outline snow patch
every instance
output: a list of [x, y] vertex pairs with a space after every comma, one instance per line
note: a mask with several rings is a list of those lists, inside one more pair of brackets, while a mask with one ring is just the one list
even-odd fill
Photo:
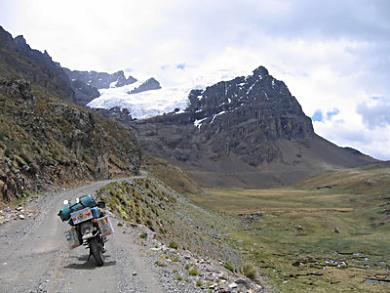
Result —
[[203, 121], [207, 119], [207, 117], [205, 117], [205, 118], [197, 120], [194, 121], [194, 126], [198, 128], [199, 129], [201, 128]]
[[118, 81], [114, 81], [110, 83], [109, 88], [115, 88]]
[[210, 123], [211, 125], [215, 120], [215, 118], [225, 113], [225, 111], [222, 111], [218, 113], [213, 115], [213, 117]]
[[246, 93], [246, 95], [250, 95], [249, 94], [257, 82], [256, 80], [249, 88]]

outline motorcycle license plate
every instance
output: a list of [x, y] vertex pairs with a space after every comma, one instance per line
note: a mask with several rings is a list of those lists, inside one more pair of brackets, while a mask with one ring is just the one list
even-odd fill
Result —
[[84, 209], [71, 213], [71, 217], [74, 225], [87, 221], [93, 218], [93, 216], [92, 212], [90, 208], [84, 208]]

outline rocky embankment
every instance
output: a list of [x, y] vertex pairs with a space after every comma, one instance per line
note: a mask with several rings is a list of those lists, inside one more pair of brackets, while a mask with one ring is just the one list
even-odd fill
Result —
[[[203, 292], [234, 293], [252, 293], [269, 292], [266, 288], [261, 285], [262, 279], [256, 276], [253, 280], [236, 272], [230, 271], [222, 260], [218, 261], [208, 257], [202, 257], [188, 250], [184, 250], [173, 248], [174, 244], [167, 245], [156, 239], [156, 233], [152, 231], [146, 226], [135, 224], [129, 224], [125, 222], [119, 221], [116, 229], [125, 234], [132, 234], [140, 248], [147, 256], [150, 264], [154, 266], [161, 283], [167, 292], [173, 293], [174, 292], [180, 293], [189, 292], [199, 293]], [[132, 274], [138, 274], [135, 270]]]
[[27, 218], [33, 218], [36, 214], [36, 209], [20, 205], [15, 208], [12, 208], [8, 206], [4, 208], [0, 208], [0, 225], [6, 223], [7, 223], [13, 220], [24, 220]]

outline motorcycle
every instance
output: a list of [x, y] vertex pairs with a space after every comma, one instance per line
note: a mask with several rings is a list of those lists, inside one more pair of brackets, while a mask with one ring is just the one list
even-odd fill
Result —
[[97, 266], [104, 266], [104, 251], [105, 253], [104, 243], [108, 240], [107, 237], [113, 234], [113, 229], [108, 215], [106, 215], [104, 202], [100, 202], [96, 203], [92, 195], [85, 195], [79, 198], [78, 197], [74, 203], [65, 199], [64, 203], [65, 207], [60, 210], [58, 214], [62, 221], [67, 221], [72, 226], [69, 230], [65, 232], [65, 237], [71, 249], [84, 245], [90, 251], [88, 260], [92, 255]]

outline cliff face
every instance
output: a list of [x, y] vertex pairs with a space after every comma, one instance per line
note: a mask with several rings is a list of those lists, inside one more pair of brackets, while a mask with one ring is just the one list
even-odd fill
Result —
[[239, 77], [229, 81], [221, 81], [203, 90], [192, 90], [189, 95], [189, 105], [183, 113], [172, 113], [142, 121], [131, 122], [137, 131], [142, 146], [152, 153], [177, 163], [206, 185], [222, 185], [230, 183], [234, 185], [268, 186], [291, 183], [333, 167], [350, 167], [368, 163], [374, 160], [358, 152], [354, 153], [336, 146], [316, 135], [310, 118], [305, 115], [297, 100], [290, 92], [285, 84], [271, 76], [266, 68], [259, 66], [251, 75]]

